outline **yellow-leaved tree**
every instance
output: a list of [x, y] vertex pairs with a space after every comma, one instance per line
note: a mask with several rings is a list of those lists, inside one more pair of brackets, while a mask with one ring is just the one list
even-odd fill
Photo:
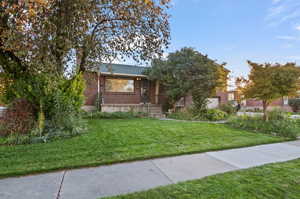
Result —
[[299, 89], [300, 68], [294, 63], [288, 63], [283, 65], [279, 64], [270, 64], [268, 63], [264, 64], [260, 64], [249, 61], [247, 62], [251, 68], [251, 70], [247, 80], [244, 78], [244, 86], [242, 89], [242, 93], [246, 99], [252, 98], [253, 99], [261, 100], [263, 105], [264, 120], [268, 120], [267, 111], [268, 106], [275, 100], [281, 97], [287, 96], [291, 96], [295, 95]]

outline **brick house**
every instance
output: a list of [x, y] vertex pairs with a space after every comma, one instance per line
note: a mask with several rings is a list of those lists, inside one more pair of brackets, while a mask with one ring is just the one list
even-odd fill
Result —
[[[281, 109], [288, 111], [292, 111], [292, 109], [288, 104], [288, 97], [284, 97], [273, 101], [268, 107], [268, 109], [280, 108]], [[263, 107], [262, 101], [254, 99], [248, 99], [244, 101], [243, 106], [244, 109], [262, 109]]]
[[[269, 109], [279, 108], [287, 111], [292, 111], [292, 109], [289, 105], [289, 97], [283, 97], [275, 100], [268, 106], [268, 110]], [[263, 105], [261, 100], [253, 99], [246, 99], [241, 101], [242, 109], [245, 110], [250, 109], [248, 110], [261, 109], [261, 110], [263, 109]], [[230, 101], [237, 101], [240, 97], [239, 95], [238, 97], [238, 92], [235, 91], [232, 91], [228, 92], [228, 94], [229, 98], [227, 99]], [[295, 97], [297, 98], [300, 98], [300, 92], [299, 90], [299, 95]], [[293, 98], [295, 98], [294, 96]]]
[[103, 65], [95, 70], [87, 72], [83, 75], [86, 81], [86, 89], [84, 93], [86, 99], [84, 109], [87, 110], [91, 110], [95, 109], [97, 98], [100, 99], [102, 111], [108, 112], [123, 111], [129, 111], [131, 110], [147, 112], [150, 108], [159, 114], [161, 111], [161, 105], [165, 97], [163, 94], [161, 86], [158, 81], [150, 81], [143, 73], [148, 67], [143, 67], [131, 65], [117, 64], [111, 64], [109, 65]]
[[[161, 113], [161, 106], [166, 102], [166, 98], [163, 86], [157, 81], [150, 81], [143, 73], [148, 67], [143, 67], [131, 65], [117, 64], [110, 64], [109, 66], [103, 65], [95, 70], [88, 71], [84, 75], [86, 82], [86, 89], [84, 93], [86, 97], [85, 105], [83, 108], [86, 110], [94, 110], [97, 99], [100, 99], [102, 111], [106, 112], [125, 111], [133, 110], [136, 111], [149, 111], [149, 108], [157, 113]], [[227, 103], [227, 96], [226, 92], [218, 92], [217, 97], [221, 103]], [[191, 97], [187, 97], [182, 100], [183, 106], [187, 106], [192, 101]]]

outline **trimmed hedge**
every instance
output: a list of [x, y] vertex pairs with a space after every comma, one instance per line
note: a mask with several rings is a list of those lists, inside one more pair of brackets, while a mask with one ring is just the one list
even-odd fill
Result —
[[83, 114], [83, 118], [88, 119], [125, 119], [138, 118], [147, 117], [147, 113], [139, 112], [116, 112], [110, 113], [104, 112], [94, 111], [92, 112], [84, 112]]
[[217, 121], [224, 120], [228, 118], [228, 114], [225, 112], [221, 110], [217, 109], [209, 109], [204, 112], [198, 112], [192, 109], [189, 109], [184, 111], [172, 113], [167, 116], [170, 118], [180, 120], [186, 120], [205, 121]]

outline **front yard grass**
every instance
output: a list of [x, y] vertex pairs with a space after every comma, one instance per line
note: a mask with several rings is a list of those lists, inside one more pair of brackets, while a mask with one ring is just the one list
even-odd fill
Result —
[[188, 122], [164, 121], [150, 119], [125, 119], [123, 120], [89, 120], [89, 132], [83, 135], [69, 139], [55, 141], [50, 143], [40, 144], [9, 146], [0, 146], [0, 177], [4, 177], [22, 175], [49, 171], [54, 170], [92, 166], [128, 161], [183, 154], [242, 147], [283, 141], [287, 140], [286, 138], [274, 137], [268, 135], [248, 132], [243, 130], [234, 129], [222, 124], [215, 124]]
[[231, 172], [208, 177], [199, 180], [195, 180], [153, 189], [148, 191], [109, 198], [112, 199], [186, 199], [250, 199], [300, 199], [300, 159], [287, 162], [272, 164], [245, 170]]

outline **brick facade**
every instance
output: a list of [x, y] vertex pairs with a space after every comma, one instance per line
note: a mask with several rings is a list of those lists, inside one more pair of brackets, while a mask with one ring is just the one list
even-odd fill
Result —
[[[281, 108], [288, 111], [292, 111], [292, 108], [289, 106], [285, 104], [284, 105], [284, 101], [283, 98], [280, 98], [274, 101], [269, 105], [269, 109], [276, 108]], [[262, 101], [253, 99], [247, 99], [245, 105], [245, 107], [250, 109], [253, 108], [258, 108], [262, 109], [263, 106]]]
[[[120, 76], [100, 75], [100, 93], [102, 94], [103, 104], [139, 104], [144, 102], [141, 91], [142, 86], [148, 89], [148, 101], [153, 104], [155, 103], [155, 82], [150, 81], [143, 77], [132, 77]], [[86, 98], [85, 105], [91, 106], [95, 105], [98, 93], [98, 77], [96, 73], [88, 72], [90, 73], [85, 73], [84, 77], [86, 81], [86, 88], [84, 94]], [[134, 92], [131, 93], [127, 92], [107, 92], [105, 89], [105, 78], [117, 78], [134, 80]]]
[[[148, 103], [155, 104], [156, 93], [155, 95], [156, 82], [147, 80], [145, 77], [135, 77], [111, 75], [103, 75], [103, 73], [100, 77], [100, 93], [102, 94], [103, 104], [140, 104], [144, 102], [141, 91], [142, 87], [146, 87], [148, 90]], [[97, 73], [93, 72], [87, 72], [84, 76], [86, 83], [86, 88], [84, 94], [86, 98], [85, 105], [88, 106], [95, 106], [96, 101], [98, 93], [98, 78]], [[105, 91], [105, 78], [118, 78], [134, 80], [134, 92], [130, 93], [113, 92], [109, 92]], [[167, 100], [164, 89], [162, 85], [160, 85], [158, 99], [158, 104], [164, 104]], [[219, 104], [223, 104], [228, 102], [228, 96], [227, 92], [218, 91], [216, 97], [220, 98], [219, 99]], [[192, 96], [186, 96], [183, 101], [183, 106], [188, 106], [192, 104]]]
[[220, 100], [220, 104], [224, 104], [228, 103], [228, 94], [230, 93], [222, 91], [217, 91], [216, 95], [219, 99]]
[[[243, 100], [241, 104], [243, 109], [256, 109], [254, 108], [262, 109], [263, 107], [262, 101], [254, 99], [245, 99], [247, 100]], [[284, 99], [282, 98], [278, 98], [280, 99], [275, 100], [269, 105], [268, 109], [280, 108], [287, 111], [292, 111], [292, 108], [288, 105], [284, 103]], [[230, 91], [232, 92], [228, 92], [228, 94], [230, 93], [234, 93], [234, 97], [236, 101], [238, 100], [240, 96], [239, 97], [236, 91]]]

